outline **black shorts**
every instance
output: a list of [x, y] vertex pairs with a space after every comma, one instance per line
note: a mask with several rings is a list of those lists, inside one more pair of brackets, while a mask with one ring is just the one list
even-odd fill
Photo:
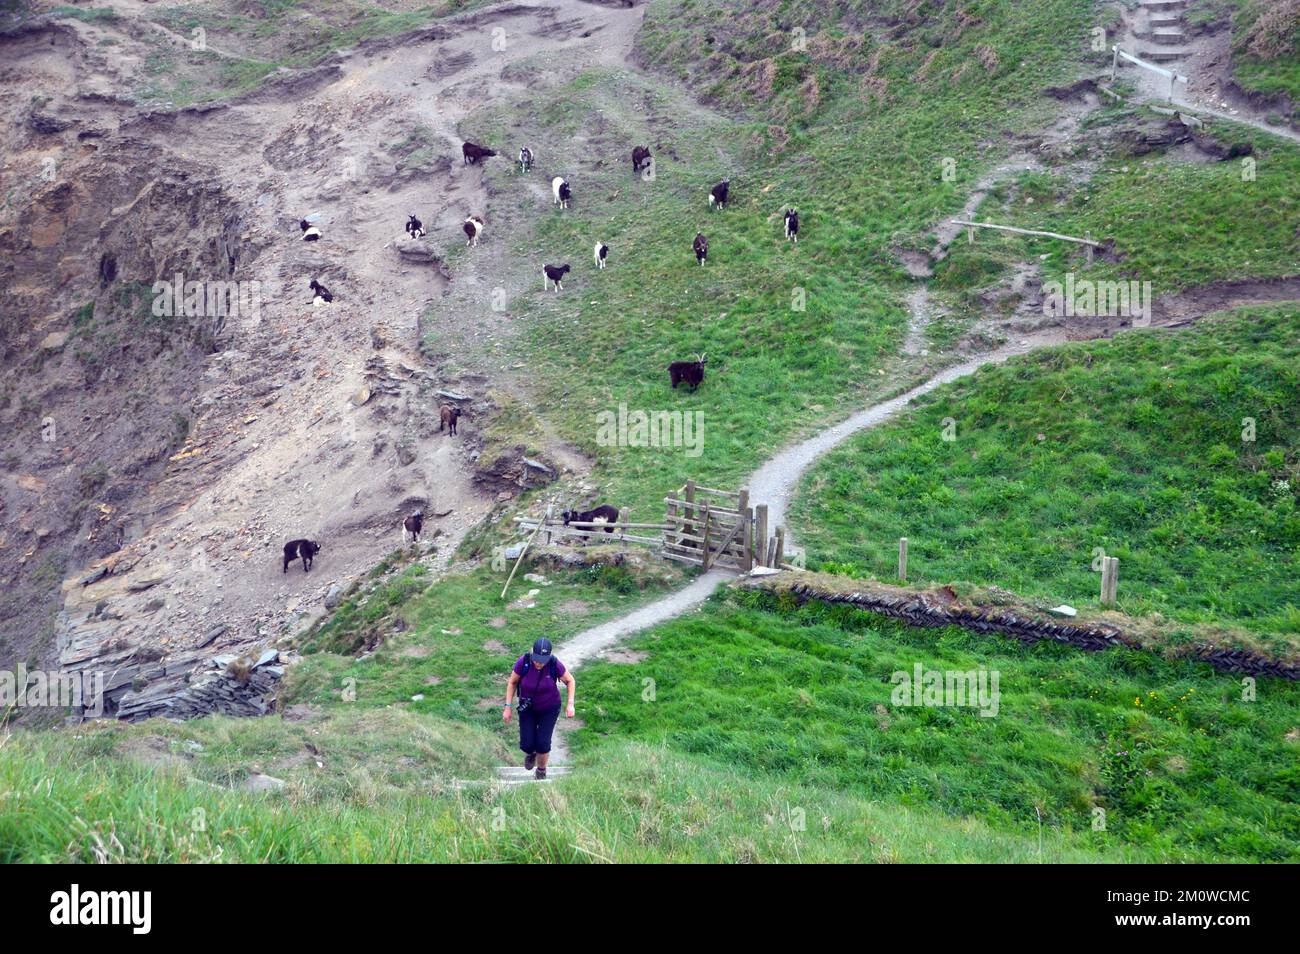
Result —
[[520, 736], [519, 748], [526, 754], [541, 753], [549, 753], [551, 749], [553, 731], [560, 712], [560, 705], [547, 710], [537, 711], [532, 707], [523, 710], [518, 713]]

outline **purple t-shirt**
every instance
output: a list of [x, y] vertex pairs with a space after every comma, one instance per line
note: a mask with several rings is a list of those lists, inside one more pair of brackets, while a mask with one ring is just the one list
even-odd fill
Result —
[[[513, 669], [521, 678], [516, 688], [517, 696], [532, 698], [532, 707], [539, 711], [546, 711], [559, 706], [561, 701], [560, 691], [557, 683], [548, 677], [549, 665], [539, 670], [527, 660], [527, 655], [519, 657]], [[563, 663], [556, 659], [555, 668], [558, 676], [562, 677], [566, 671]]]

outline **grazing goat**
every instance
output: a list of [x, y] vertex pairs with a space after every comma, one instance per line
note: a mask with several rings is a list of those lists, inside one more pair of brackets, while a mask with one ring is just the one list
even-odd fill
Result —
[[315, 279], [312, 279], [309, 286], [314, 293], [313, 305], [316, 306], [333, 302], [334, 297], [329, 290]]
[[568, 208], [571, 195], [571, 190], [568, 181], [559, 175], [552, 180], [552, 186], [554, 198], [554, 204], [559, 205], [563, 209]]
[[548, 265], [543, 266], [544, 278], [544, 290], [548, 289], [548, 281], [554, 283], [556, 292], [562, 289], [562, 280], [564, 275], [571, 270], [570, 264], [566, 264], [559, 266]]
[[476, 246], [480, 235], [485, 225], [484, 221], [479, 217], [471, 215], [464, 220], [463, 230], [467, 236], [467, 246], [471, 245]]
[[694, 252], [698, 262], [702, 266], [704, 265], [708, 255], [708, 239], [701, 233], [697, 233], [693, 243]]
[[407, 535], [410, 534], [412, 542], [417, 542], [422, 529], [423, 517], [423, 512], [419, 511], [412, 515], [406, 517], [403, 522], [402, 535], [402, 541], [404, 545], [407, 541]]
[[[562, 515], [564, 523], [567, 527], [571, 522], [584, 523], [604, 523], [613, 524], [618, 522], [620, 513], [619, 509], [610, 505], [601, 505], [590, 511], [579, 512], [575, 510], [565, 510]], [[615, 529], [613, 526], [606, 526], [603, 531], [607, 533], [613, 533]], [[593, 531], [597, 528], [578, 528]]]
[[797, 244], [797, 235], [799, 228], [798, 214], [796, 209], [792, 208], [785, 212], [784, 223], [785, 237], [789, 240], [794, 240]]
[[690, 386], [692, 391], [696, 390], [702, 382], [704, 376], [705, 354], [699, 354], [696, 361], [676, 361], [671, 363], [668, 368], [670, 375], [672, 388], [676, 389], [679, 383], [684, 382]]
[[521, 147], [518, 160], [521, 168], [521, 172], [525, 173], [531, 171], [535, 157], [533, 152], [527, 147]]
[[646, 147], [642, 146], [638, 146], [633, 149], [632, 156], [632, 161], [634, 174], [638, 173], [644, 168], [649, 168], [651, 165], [651, 151]]
[[321, 230], [310, 223], [306, 219], [300, 220], [300, 228], [302, 231], [302, 239], [305, 241], [318, 241], [322, 235]]
[[480, 159], [498, 156], [498, 153], [493, 150], [470, 142], [465, 142], [462, 147], [463, 159], [463, 164], [477, 164]]
[[406, 232], [411, 238], [416, 239], [423, 237], [426, 234], [421, 221], [413, 214], [411, 214], [405, 227]]
[[463, 412], [461, 408], [450, 405], [440, 405], [440, 432], [446, 428], [449, 436], [457, 434], [457, 423], [459, 418]]
[[599, 241], [594, 245], [594, 259], [598, 269], [604, 269], [606, 266], [606, 261], [609, 249], [608, 245]]
[[728, 200], [729, 184], [729, 180], [723, 180], [711, 189], [709, 197], [709, 204], [711, 209], [715, 207], [722, 209]]
[[283, 550], [283, 566], [282, 573], [286, 573], [289, 563], [298, 558], [302, 559], [304, 572], [310, 572], [312, 562], [314, 557], [323, 548], [318, 543], [305, 539], [296, 539], [285, 544]]

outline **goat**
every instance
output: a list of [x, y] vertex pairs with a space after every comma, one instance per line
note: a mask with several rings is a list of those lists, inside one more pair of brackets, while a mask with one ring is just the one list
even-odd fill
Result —
[[559, 266], [548, 265], [543, 266], [544, 280], [544, 291], [548, 286], [548, 281], [554, 283], [556, 292], [562, 289], [562, 280], [564, 275], [571, 270], [570, 264], [566, 264]]
[[[620, 513], [618, 508], [606, 504], [589, 511], [579, 512], [575, 510], [565, 510], [562, 515], [564, 525], [568, 526], [570, 522], [585, 523], [602, 523], [613, 524], [618, 522]], [[616, 530], [613, 526], [606, 526], [603, 532], [612, 533]], [[596, 528], [579, 528], [587, 530], [593, 530]]]
[[463, 412], [461, 408], [450, 405], [441, 405], [439, 410], [440, 412], [440, 422], [439, 431], [441, 432], [446, 428], [449, 436], [457, 434], [457, 423], [459, 418]]
[[609, 249], [608, 245], [599, 241], [594, 245], [594, 259], [598, 269], [604, 269], [606, 266], [606, 261]]
[[406, 232], [411, 238], [416, 239], [423, 237], [426, 234], [421, 222], [414, 214], [411, 214], [405, 227]]
[[322, 547], [316, 542], [306, 539], [296, 539], [285, 544], [283, 550], [283, 564], [282, 573], [287, 573], [288, 564], [298, 557], [302, 559], [304, 572], [310, 572], [312, 562], [315, 555], [321, 551]]
[[676, 389], [679, 383], [684, 382], [690, 386], [692, 391], [696, 390], [702, 382], [704, 376], [705, 354], [699, 354], [696, 361], [674, 361], [668, 367], [670, 374], [672, 388]]
[[797, 244], [797, 235], [799, 228], [798, 214], [796, 209], [792, 208], [785, 212], [784, 223], [785, 237], [789, 240], [794, 240]]
[[302, 240], [307, 241], [318, 241], [322, 235], [321, 230], [310, 223], [306, 219], [300, 220], [300, 228], [302, 232]]
[[410, 534], [412, 542], [418, 543], [418, 539], [422, 530], [423, 516], [423, 512], [419, 511], [412, 515], [406, 517], [403, 522], [402, 533], [402, 541], [404, 545], [407, 541], [407, 535]]
[[462, 147], [463, 159], [463, 165], [468, 164], [477, 164], [480, 159], [498, 156], [498, 153], [493, 150], [470, 142], [465, 142]]
[[729, 184], [729, 180], [725, 179], [711, 189], [709, 197], [709, 204], [711, 209], [716, 206], [719, 209], [723, 208], [728, 200]]
[[527, 147], [521, 147], [518, 160], [521, 168], [521, 172], [525, 173], [531, 171], [535, 157], [533, 152]]
[[693, 243], [693, 247], [697, 260], [702, 267], [704, 265], [708, 255], [708, 239], [701, 233], [697, 233]]
[[313, 305], [316, 306], [333, 302], [334, 297], [329, 290], [315, 279], [312, 279], [309, 286], [314, 293]]
[[571, 195], [571, 191], [568, 181], [561, 176], [556, 176], [552, 181], [552, 185], [554, 200], [553, 204], [557, 204], [563, 209], [568, 208]]
[[638, 146], [633, 149], [632, 156], [632, 161], [634, 174], [638, 173], [644, 168], [649, 168], [651, 165], [651, 153], [648, 147]]
[[465, 219], [463, 226], [463, 230], [467, 236], [467, 246], [471, 245], [476, 246], [480, 235], [485, 225], [484, 221], [479, 217], [471, 215]]

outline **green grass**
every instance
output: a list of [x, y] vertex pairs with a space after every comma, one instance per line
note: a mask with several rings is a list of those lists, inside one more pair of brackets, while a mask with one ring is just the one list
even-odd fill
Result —
[[[1030, 834], [1043, 827], [1104, 852], [1129, 847], [1165, 860], [1300, 860], [1300, 774], [1296, 767], [1298, 686], [1273, 680], [1260, 684], [1256, 701], [1245, 702], [1239, 678], [1216, 674], [1206, 665], [1167, 662], [1127, 649], [1090, 654], [1047, 642], [1035, 645], [953, 629], [918, 630], [862, 612], [811, 604], [796, 610], [760, 593], [738, 593], [707, 612], [662, 626], [630, 642], [649, 657], [635, 666], [596, 664], [582, 671], [589, 729], [580, 736], [582, 757], [598, 762], [611, 739], [666, 746], [759, 778], [979, 820], [995, 829]], [[999, 706], [991, 718], [972, 708], [896, 706], [891, 675], [919, 663], [929, 670], [999, 672]], [[1091, 830], [1097, 808], [1104, 810], [1105, 831]]]
[[[550, 786], [452, 788], [452, 779], [487, 778], [500, 751], [483, 730], [455, 722], [372, 710], [351, 718], [312, 723], [207, 718], [180, 726], [158, 721], [139, 726], [89, 727], [78, 733], [20, 733], [0, 738], [0, 862], [219, 862], [268, 863], [469, 862], [793, 862], [797, 861], [938, 862], [998, 861], [1129, 862], [1157, 860], [1153, 854], [1121, 848], [1097, 850], [1085, 838], [1047, 830], [1041, 837], [1001, 832], [975, 819], [952, 819], [924, 810], [885, 804], [844, 793], [753, 777], [706, 760], [636, 743], [614, 743], [577, 775]], [[282, 790], [254, 796], [232, 790], [252, 760], [274, 770], [288, 782]], [[147, 764], [129, 752], [166, 753], [167, 765]]]
[[[811, 560], [851, 561], [864, 573], [889, 573], [900, 536], [908, 536], [911, 579], [995, 584], [1024, 594], [1079, 604], [1095, 603], [1099, 579], [1091, 569], [1097, 547], [1120, 559], [1119, 606], [1132, 615], [1159, 613], [1187, 622], [1230, 623], [1248, 628], [1282, 651], [1295, 647], [1300, 603], [1300, 473], [1296, 307], [1253, 309], [1176, 333], [1133, 331], [1110, 341], [1073, 345], [1021, 358], [930, 394], [902, 419], [859, 436], [824, 458], [808, 475], [794, 514]], [[1242, 441], [1245, 418], [1255, 419], [1254, 441]], [[954, 441], [942, 439], [948, 418], [955, 422]]]

